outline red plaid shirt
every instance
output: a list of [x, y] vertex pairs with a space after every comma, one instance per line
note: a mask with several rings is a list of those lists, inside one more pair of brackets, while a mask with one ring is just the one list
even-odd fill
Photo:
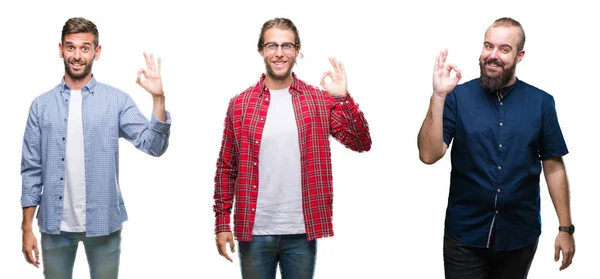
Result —
[[[368, 124], [358, 106], [349, 94], [341, 98], [333, 98], [325, 91], [307, 84], [298, 79], [293, 72], [293, 81], [289, 89], [291, 95], [298, 128], [301, 159], [302, 203], [306, 234], [309, 241], [317, 238], [333, 236], [332, 215], [332, 204], [333, 198], [330, 144], [330, 135], [351, 150], [361, 152], [370, 150], [371, 142]], [[258, 163], [261, 139], [270, 99], [269, 89], [264, 85], [265, 73], [258, 82], [230, 100], [224, 124], [222, 144], [217, 162], [214, 196], [215, 232], [231, 231], [230, 224], [231, 209], [235, 198], [234, 225], [234, 236], [239, 241], [251, 241], [259, 187], [258, 183], [259, 175]]]

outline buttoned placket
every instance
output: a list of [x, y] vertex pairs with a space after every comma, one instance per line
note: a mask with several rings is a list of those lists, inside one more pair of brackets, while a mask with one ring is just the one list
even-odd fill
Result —
[[[257, 137], [254, 141], [254, 151], [252, 155], [253, 159], [252, 168], [253, 168], [252, 173], [253, 174], [252, 181], [252, 186], [250, 190], [251, 195], [257, 199], [258, 199], [258, 182], [253, 182], [259, 180], [259, 162], [260, 146], [261, 142]], [[259, 97], [259, 101], [261, 104], [258, 110], [257, 135], [262, 135], [266, 119], [266, 112], [270, 103], [270, 96], [268, 88], [265, 86], [262, 93]], [[256, 212], [256, 201], [250, 205], [251, 209], [251, 213], [254, 219]]]
[[[63, 199], [65, 188], [65, 179], [66, 165], [65, 161], [66, 151], [66, 142], [68, 121], [70, 94], [70, 88], [64, 88], [60, 90], [60, 98], [65, 101], [62, 102], [63, 106], [61, 117], [63, 119], [62, 123], [61, 132], [58, 136], [62, 138], [60, 142], [61, 160], [58, 164], [61, 175], [58, 183], [61, 184], [57, 199], [60, 201], [56, 203], [56, 209], [58, 212], [62, 212], [64, 206]], [[57, 218], [62, 218], [62, 214], [56, 214]], [[60, 220], [56, 223], [60, 226]]]
[[497, 121], [497, 128], [496, 149], [498, 161], [497, 164], [497, 171], [495, 177], [495, 183], [496, 189], [494, 201], [494, 215], [490, 227], [490, 231], [488, 235], [487, 247], [490, 247], [491, 236], [495, 226], [495, 220], [497, 215], [499, 214], [498, 203], [497, 203], [499, 194], [502, 192], [500, 185], [501, 185], [504, 177], [505, 176], [502, 168], [505, 151], [505, 146], [503, 145], [503, 141], [505, 137], [505, 128], [504, 124], [505, 118], [504, 99], [497, 94], [497, 101], [494, 106], [494, 109], [496, 109]]

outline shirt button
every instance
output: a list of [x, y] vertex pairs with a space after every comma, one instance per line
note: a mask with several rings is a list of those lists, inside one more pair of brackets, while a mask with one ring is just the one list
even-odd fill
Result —
[[61, 161], [64, 161], [64, 158], [61, 158]]
[[258, 165], [256, 164], [258, 163], [254, 162], [254, 166]]
[[501, 122], [498, 124], [501, 126], [503, 126], [503, 123]]
[[497, 189], [497, 192], [501, 192], [501, 190], [499, 189]]
[[500, 171], [502, 167], [500, 166], [498, 166], [498, 168]]
[[260, 120], [261, 121], [263, 121], [265, 119], [261, 117]]
[[503, 104], [503, 102], [500, 102], [501, 107]]
[[499, 144], [499, 147], [502, 148], [503, 147], [502, 144]]
[[62, 196], [59, 196], [59, 200], [62, 200]]
[[61, 176], [60, 180], [62, 181], [63, 179]]
[[495, 213], [498, 214], [498, 210], [496, 210]]
[[63, 137], [62, 139], [64, 142], [65, 138], [65, 137]]
[[254, 185], [253, 184], [253, 188], [256, 188], [258, 186]]
[[264, 99], [267, 101], [270, 99], [268, 97]]
[[252, 211], [255, 211], [254, 207], [253, 209], [252, 207]]
[[258, 141], [255, 141], [255, 144], [258, 144]]

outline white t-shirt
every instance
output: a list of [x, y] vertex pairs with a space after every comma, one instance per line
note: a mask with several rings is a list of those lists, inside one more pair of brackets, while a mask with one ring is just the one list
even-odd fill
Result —
[[302, 203], [301, 164], [298, 131], [291, 95], [288, 89], [281, 90], [270, 90], [271, 99], [266, 118], [259, 153], [259, 175], [258, 196], [253, 234], [259, 235], [300, 234], [305, 232]]
[[74, 232], [85, 232], [86, 228], [86, 196], [85, 173], [84, 145], [82, 121], [82, 95], [81, 90], [71, 90], [70, 97], [68, 119], [66, 140], [65, 161], [66, 166], [65, 171], [65, 185], [63, 197], [64, 202], [62, 216], [61, 227], [61, 231]]

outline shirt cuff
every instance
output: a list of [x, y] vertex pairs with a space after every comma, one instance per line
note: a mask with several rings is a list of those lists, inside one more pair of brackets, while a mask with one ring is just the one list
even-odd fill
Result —
[[226, 224], [222, 224], [220, 225], [216, 225], [215, 228], [215, 233], [226, 232], [231, 232], [231, 228], [230, 225]]
[[568, 149], [561, 149], [563, 150], [558, 150], [551, 152], [547, 152], [540, 156], [540, 160], [544, 160], [557, 157], [561, 157], [566, 155], [569, 153]]
[[21, 198], [21, 207], [23, 208], [35, 206], [39, 206], [40, 201], [40, 197], [29, 195], [23, 195]]
[[164, 122], [160, 121], [154, 114], [152, 114], [150, 124], [151, 129], [157, 132], [161, 133], [165, 133], [169, 132], [171, 124], [171, 117], [170, 113], [166, 110], [166, 121]]
[[335, 101], [335, 105], [340, 107], [342, 109], [350, 109], [354, 107], [355, 105], [355, 103], [350, 93], [347, 93], [346, 96], [342, 97], [334, 97], [333, 100]]

